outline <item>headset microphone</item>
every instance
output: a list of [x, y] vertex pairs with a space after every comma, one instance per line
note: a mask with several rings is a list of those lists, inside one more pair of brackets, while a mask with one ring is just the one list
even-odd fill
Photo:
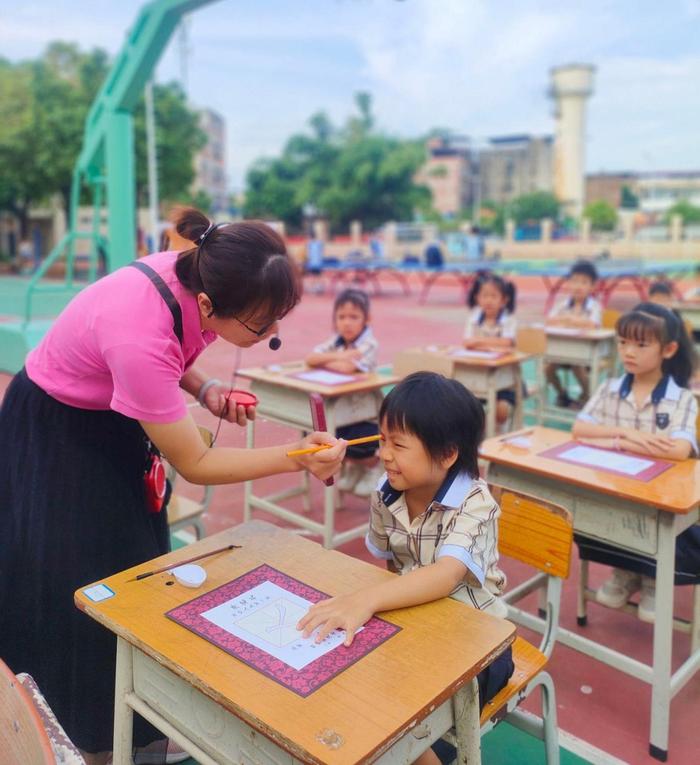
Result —
[[270, 349], [274, 351], [278, 350], [282, 346], [282, 342], [278, 335], [274, 335], [276, 336], [271, 337], [268, 344]]

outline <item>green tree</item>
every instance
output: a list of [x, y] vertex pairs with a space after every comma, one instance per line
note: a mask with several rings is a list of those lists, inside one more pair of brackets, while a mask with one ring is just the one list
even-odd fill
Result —
[[610, 231], [614, 230], [617, 222], [617, 211], [610, 203], [605, 200], [597, 200], [589, 203], [584, 210], [584, 216], [590, 220], [592, 229], [596, 231]]
[[700, 223], [700, 207], [693, 205], [687, 200], [679, 200], [667, 211], [664, 217], [665, 222], [669, 223], [673, 215], [680, 215], [684, 225]]
[[549, 192], [542, 191], [538, 191], [519, 196], [512, 201], [509, 207], [509, 214], [515, 221], [518, 226], [539, 222], [546, 218], [554, 220], [558, 219], [560, 206], [558, 201], [554, 195]]
[[[109, 69], [108, 55], [102, 50], [82, 51], [73, 43], [53, 42], [39, 59], [15, 63], [0, 59], [0, 209], [6, 209], [18, 216], [23, 237], [28, 234], [28, 210], [59, 192], [68, 213], [73, 169], [82, 145], [85, 118], [99, 88]], [[186, 200], [192, 177], [193, 154], [204, 140], [197, 126], [196, 113], [187, 108], [184, 96], [176, 85], [155, 87], [155, 102], [162, 197]], [[137, 168], [141, 197], [146, 169], [143, 112], [141, 108], [135, 115]]]
[[405, 219], [413, 216], [414, 209], [429, 209], [431, 198], [427, 189], [414, 183], [414, 175], [424, 160], [423, 143], [418, 141], [402, 141], [375, 131], [369, 93], [358, 93], [356, 97], [357, 114], [350, 117], [342, 128], [335, 128], [323, 111], [310, 118], [311, 135], [306, 133], [293, 135], [287, 142], [279, 158], [257, 160], [247, 174], [245, 214], [249, 216], [278, 218], [297, 229], [302, 223], [304, 206], [311, 204], [337, 228], [346, 227], [352, 219], [361, 220], [368, 227], [374, 227], [390, 219]]

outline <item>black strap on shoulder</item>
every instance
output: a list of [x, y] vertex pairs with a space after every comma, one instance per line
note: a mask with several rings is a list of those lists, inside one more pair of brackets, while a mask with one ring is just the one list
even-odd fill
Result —
[[154, 269], [141, 261], [134, 261], [128, 264], [137, 269], [147, 276], [157, 289], [170, 311], [173, 317], [174, 329], [175, 334], [179, 341], [181, 346], [183, 345], [183, 332], [182, 311], [180, 305], [175, 297], [173, 293], [160, 276]]

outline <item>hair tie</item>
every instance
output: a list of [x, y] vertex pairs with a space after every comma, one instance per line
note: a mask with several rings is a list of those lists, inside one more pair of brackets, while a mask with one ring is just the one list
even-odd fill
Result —
[[201, 248], [204, 244], [209, 235], [217, 228], [217, 223], [211, 223], [205, 231], [197, 240], [197, 246]]

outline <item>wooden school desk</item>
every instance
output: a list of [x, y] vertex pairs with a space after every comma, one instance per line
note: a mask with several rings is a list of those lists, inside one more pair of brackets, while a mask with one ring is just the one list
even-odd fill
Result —
[[496, 396], [499, 391], [513, 389], [515, 394], [515, 405], [512, 417], [513, 429], [522, 427], [523, 417], [522, 384], [521, 364], [531, 355], [517, 351], [508, 352], [495, 358], [480, 358], [466, 355], [462, 356], [456, 355], [464, 351], [460, 346], [429, 346], [408, 349], [395, 356], [393, 368], [395, 373], [402, 377], [417, 371], [433, 371], [454, 379], [461, 383], [476, 396], [486, 401], [486, 435], [490, 436], [496, 434]]
[[[475, 675], [506, 648], [514, 639], [514, 626], [448, 598], [422, 606], [388, 612], [381, 616], [403, 629], [304, 699], [166, 617], [165, 612], [266, 563], [324, 592], [338, 594], [383, 581], [393, 575], [380, 568], [339, 553], [276, 526], [258, 521], [238, 526], [102, 581], [115, 592], [115, 596], [95, 604], [80, 590], [75, 594], [78, 607], [117, 635], [114, 765], [131, 765], [132, 711], [139, 713], [190, 753], [202, 765], [294, 765], [301, 763], [344, 765], [359, 763], [410, 763], [456, 722], [463, 762], [480, 763], [478, 692]], [[199, 561], [209, 574], [206, 583], [196, 590], [166, 583], [174, 578], [164, 572], [138, 582], [126, 582], [137, 574], [232, 543], [243, 546]]]
[[551, 363], [584, 366], [589, 369], [589, 397], [593, 394], [601, 381], [601, 372], [605, 370], [610, 374], [614, 366], [615, 352], [615, 331], [611, 329], [585, 329], [579, 330], [572, 328], [545, 326], [546, 340], [546, 348], [544, 356], [540, 358], [538, 376], [542, 383], [540, 390], [540, 404], [537, 411], [551, 420], [570, 423], [575, 417], [576, 411], [548, 406], [547, 402], [548, 388], [544, 373], [544, 365]]
[[[324, 399], [328, 433], [334, 434], [338, 427], [366, 420], [376, 420], [382, 400], [381, 387], [398, 382], [398, 378], [374, 373], [356, 375], [355, 381], [338, 385], [324, 385], [300, 379], [291, 375], [308, 370], [303, 362], [295, 362], [268, 368], [252, 368], [241, 370], [238, 375], [251, 380], [250, 390], [258, 397], [257, 417], [270, 420], [297, 430], [313, 431], [308, 393], [320, 393]], [[302, 493], [308, 494], [309, 476], [303, 472], [301, 486], [263, 497], [253, 494], [253, 481], [245, 482], [244, 519], [250, 521], [253, 508], [261, 509], [323, 538], [323, 545], [330, 548], [339, 546], [366, 533], [367, 522], [343, 532], [335, 532], [336, 491], [334, 486], [324, 488], [324, 522], [320, 523], [306, 516], [283, 507], [279, 502]], [[247, 428], [247, 447], [254, 447], [255, 421], [249, 421]]]
[[561, 627], [557, 637], [562, 643], [652, 685], [650, 753], [663, 761], [667, 753], [671, 698], [692, 678], [700, 667], [700, 642], [694, 636], [690, 656], [674, 674], [671, 668], [673, 617], [675, 541], [678, 535], [698, 521], [700, 504], [700, 462], [694, 458], [680, 462], [648, 482], [540, 456], [540, 452], [572, 440], [571, 434], [553, 429], [539, 427], [520, 432], [529, 443], [522, 446], [507, 443], [514, 435], [486, 440], [482, 445], [481, 457], [489, 462], [488, 478], [496, 484], [526, 492], [562, 505], [573, 513], [575, 532], [647, 555], [657, 561], [656, 590], [656, 611], [653, 636], [653, 660], [650, 666]]

